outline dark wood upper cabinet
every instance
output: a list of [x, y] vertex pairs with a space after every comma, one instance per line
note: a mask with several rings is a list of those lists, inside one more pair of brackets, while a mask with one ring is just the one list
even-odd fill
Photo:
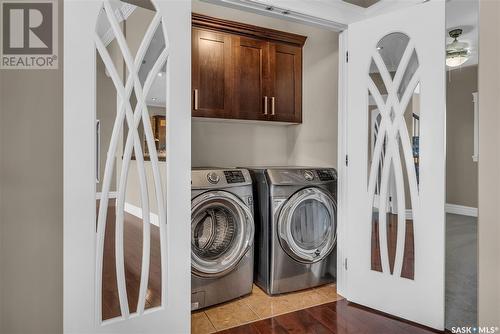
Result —
[[302, 49], [299, 47], [280, 44], [272, 44], [270, 48], [270, 71], [271, 75], [270, 80], [271, 85], [270, 89], [271, 119], [284, 122], [302, 123]]
[[235, 118], [250, 120], [267, 120], [268, 106], [265, 105], [264, 96], [268, 95], [268, 83], [269, 73], [268, 68], [269, 46], [267, 42], [255, 39], [239, 36], [232, 36], [233, 48], [233, 58], [234, 62], [233, 71], [233, 114]]
[[192, 28], [192, 78], [193, 100], [193, 108], [192, 115], [202, 117], [231, 117], [232, 103], [232, 91], [231, 87], [232, 75], [231, 70], [232, 66], [231, 61], [231, 37], [226, 34]]
[[193, 13], [192, 59], [193, 117], [200, 117], [274, 121], [292, 123], [302, 123], [302, 48], [307, 37], [210, 17]]

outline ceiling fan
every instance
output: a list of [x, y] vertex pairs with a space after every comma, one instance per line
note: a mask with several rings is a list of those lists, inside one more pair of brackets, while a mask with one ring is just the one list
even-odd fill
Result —
[[449, 32], [449, 36], [455, 40], [449, 44], [447, 44], [446, 51], [446, 65], [450, 67], [455, 67], [460, 66], [466, 62], [470, 57], [471, 52], [469, 46], [468, 42], [462, 42], [458, 41], [458, 37], [463, 33], [462, 29], [454, 29]]

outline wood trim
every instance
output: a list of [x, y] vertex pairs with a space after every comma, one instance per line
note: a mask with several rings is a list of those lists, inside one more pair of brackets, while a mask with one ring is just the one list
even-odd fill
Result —
[[195, 27], [208, 29], [251, 37], [279, 42], [295, 45], [302, 47], [305, 43], [307, 36], [304, 36], [256, 26], [233, 21], [216, 18], [196, 13], [192, 13], [192, 27]]

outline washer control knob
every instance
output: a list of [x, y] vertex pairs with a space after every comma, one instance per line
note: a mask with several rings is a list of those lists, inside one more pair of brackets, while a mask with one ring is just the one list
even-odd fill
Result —
[[207, 174], [207, 180], [212, 184], [217, 184], [220, 180], [220, 178], [218, 174], [214, 172], [211, 172]]
[[314, 173], [312, 171], [308, 170], [305, 170], [303, 174], [304, 178], [308, 181], [312, 181], [314, 178]]

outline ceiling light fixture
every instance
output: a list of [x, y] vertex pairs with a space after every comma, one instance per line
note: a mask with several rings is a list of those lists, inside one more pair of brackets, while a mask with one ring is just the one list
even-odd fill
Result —
[[450, 67], [455, 67], [460, 66], [466, 62], [470, 57], [471, 52], [469, 48], [469, 44], [465, 42], [458, 41], [458, 37], [463, 33], [462, 29], [454, 29], [449, 32], [449, 36], [455, 40], [451, 43], [446, 46], [446, 65]]

